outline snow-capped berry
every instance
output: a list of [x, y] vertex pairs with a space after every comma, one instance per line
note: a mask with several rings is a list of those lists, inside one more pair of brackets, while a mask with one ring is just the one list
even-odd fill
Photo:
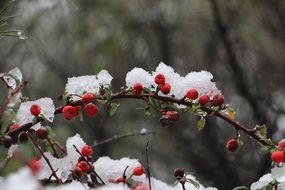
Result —
[[142, 166], [138, 166], [134, 168], [133, 171], [133, 175], [138, 176], [142, 175], [144, 172], [144, 168]]
[[12, 124], [9, 128], [9, 131], [13, 131], [19, 128], [20, 126], [19, 125], [15, 123], [16, 124]]
[[228, 151], [234, 152], [239, 146], [239, 144], [237, 140], [235, 139], [230, 139], [227, 143], [226, 147]]
[[82, 102], [86, 104], [92, 102], [93, 101], [95, 97], [94, 94], [89, 92], [89, 93], [84, 94], [82, 97]]
[[5, 135], [2, 139], [2, 144], [7, 148], [8, 148], [12, 145], [12, 141], [13, 141], [11, 136], [7, 135]]
[[86, 157], [90, 156], [93, 152], [91, 147], [88, 145], [87, 145], [83, 146], [83, 148], [81, 150], [81, 154]]
[[191, 89], [187, 91], [186, 96], [188, 99], [194, 100], [198, 98], [198, 91], [195, 89]]
[[199, 98], [199, 102], [201, 106], [205, 106], [210, 100], [210, 99], [208, 95], [204, 95]]
[[177, 122], [178, 121], [180, 117], [180, 113], [176, 111], [168, 111], [165, 113], [166, 117], [167, 115], [169, 119], [175, 122]]
[[23, 131], [18, 135], [19, 142], [24, 143], [28, 141], [28, 136], [27, 132]]
[[285, 139], [282, 139], [278, 144], [278, 146], [282, 149], [280, 150], [285, 150]]
[[280, 150], [272, 152], [271, 157], [272, 161], [276, 163], [281, 163], [285, 161], [285, 158], [284, 151], [281, 151]]
[[184, 175], [185, 172], [183, 168], [175, 168], [174, 173], [175, 178], [180, 179], [185, 176]]
[[48, 135], [48, 132], [46, 128], [40, 128], [36, 130], [36, 134], [39, 139], [46, 139]]
[[41, 107], [37, 104], [33, 104], [30, 108], [30, 113], [36, 117], [40, 115], [39, 114], [41, 113]]
[[223, 104], [224, 102], [224, 96], [219, 94], [217, 95], [215, 95], [212, 100], [211, 102], [213, 106], [219, 106]]
[[90, 171], [90, 165], [85, 161], [79, 161], [81, 162], [77, 163], [76, 167], [79, 167], [82, 171], [83, 172], [87, 173], [88, 172]]
[[98, 107], [94, 104], [92, 103], [88, 103], [90, 104], [85, 105], [85, 111], [87, 115], [87, 116], [91, 117], [95, 117], [96, 115], [99, 111]]
[[63, 109], [62, 111], [65, 118], [65, 119], [70, 120], [78, 114], [78, 112], [75, 107], [74, 107], [70, 105], [66, 105]]
[[33, 159], [27, 164], [28, 166], [34, 174], [38, 173], [42, 168], [42, 167], [39, 161], [34, 158], [35, 159]]
[[171, 85], [169, 83], [165, 83], [165, 84], [161, 86], [161, 92], [166, 95], [170, 93], [169, 92], [171, 91]]
[[135, 94], [140, 94], [141, 93], [143, 89], [143, 85], [140, 83], [135, 83], [133, 86], [133, 90]]
[[164, 85], [166, 80], [164, 75], [162, 74], [157, 74], [155, 77], [155, 83], [158, 85]]

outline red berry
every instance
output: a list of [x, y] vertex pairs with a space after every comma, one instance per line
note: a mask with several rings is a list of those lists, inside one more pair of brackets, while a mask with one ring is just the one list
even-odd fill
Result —
[[282, 139], [278, 144], [279, 147], [283, 150], [285, 150], [285, 139]]
[[166, 80], [164, 75], [162, 74], [157, 74], [155, 77], [155, 83], [158, 85], [164, 85]]
[[88, 103], [90, 104], [85, 105], [85, 111], [87, 115], [87, 116], [91, 117], [95, 117], [96, 115], [99, 111], [98, 107], [94, 104], [92, 103]]
[[19, 135], [18, 137], [19, 141], [19, 142], [24, 143], [28, 141], [28, 134], [24, 131], [22, 131]]
[[272, 161], [276, 163], [280, 163], [285, 161], [285, 156], [283, 151], [277, 150], [279, 151], [276, 151], [272, 152], [271, 157]]
[[138, 176], [142, 175], [144, 172], [144, 168], [142, 166], [138, 166], [134, 168], [133, 171], [133, 175]]
[[82, 98], [82, 102], [86, 104], [92, 102], [94, 99], [94, 94], [92, 93], [87, 93], [83, 95]]
[[10, 131], [13, 131], [19, 128], [20, 126], [19, 125], [15, 123], [16, 124], [11, 125], [9, 128]]
[[91, 147], [87, 145], [83, 146], [83, 148], [81, 150], [81, 154], [86, 157], [90, 156], [93, 152]]
[[185, 172], [183, 168], [175, 168], [174, 172], [174, 176], [178, 179], [182, 179], [180, 178], [184, 177]]
[[46, 139], [48, 135], [48, 132], [46, 128], [40, 128], [36, 130], [36, 134], [39, 139]]
[[35, 159], [33, 159], [27, 164], [28, 166], [34, 174], [39, 172], [42, 168], [42, 167], [39, 161], [34, 158]]
[[215, 95], [212, 100], [211, 102], [213, 106], [219, 106], [223, 104], [224, 102], [224, 96], [219, 94], [217, 95]]
[[194, 100], [198, 98], [198, 91], [195, 89], [191, 89], [187, 91], [186, 96], [188, 99]]
[[2, 139], [2, 144], [7, 148], [9, 148], [12, 144], [13, 140], [11, 136], [7, 135], [5, 135]]
[[132, 186], [131, 190], [149, 190], [149, 186], [148, 185], [143, 183], [138, 183], [140, 184], [136, 184], [133, 188]]
[[171, 91], [171, 85], [168, 83], [164, 83], [166, 84], [162, 85], [161, 90], [162, 93], [166, 95]]
[[176, 111], [167, 111], [165, 114], [170, 120], [175, 122], [179, 120], [180, 117], [180, 113]]
[[65, 118], [65, 119], [70, 120], [78, 114], [78, 112], [75, 107], [68, 105], [64, 107], [62, 111]]
[[204, 95], [199, 98], [199, 102], [201, 106], [205, 106], [210, 100], [210, 99], [208, 95]]
[[33, 104], [30, 108], [30, 113], [36, 117], [40, 115], [39, 114], [41, 113], [41, 107], [37, 104]]
[[127, 179], [122, 178], [124, 177], [120, 177], [115, 180], [116, 179], [109, 179], [109, 182], [112, 183], [117, 183], [115, 184], [122, 183], [127, 183]]
[[143, 89], [143, 85], [140, 83], [135, 83], [133, 86], [133, 90], [135, 94], [140, 94], [141, 93]]
[[230, 139], [227, 143], [226, 147], [228, 151], [232, 152], [236, 151], [236, 150], [239, 146], [239, 144], [237, 140], [235, 139]]
[[81, 162], [77, 163], [76, 167], [79, 167], [82, 171], [83, 172], [87, 173], [88, 172], [90, 171], [90, 165], [85, 161], [79, 161]]
[[82, 175], [82, 169], [79, 167], [77, 165], [73, 171], [74, 176], [75, 174], [75, 178], [80, 178]]

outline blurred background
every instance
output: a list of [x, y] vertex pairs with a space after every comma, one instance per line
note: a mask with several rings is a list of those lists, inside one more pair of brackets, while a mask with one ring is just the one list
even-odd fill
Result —
[[[276, 142], [283, 138], [285, 131], [285, 50], [285, 1], [279, 0], [159, 0], [152, 1], [144, 0], [135, 1], [131, 0], [117, 0], [19, 0], [9, 13], [21, 15], [9, 23], [12, 27], [20, 29], [29, 37], [26, 41], [13, 38], [3, 38], [0, 42], [0, 72], [6, 72], [17, 66], [23, 71], [24, 79], [30, 81], [23, 94], [33, 99], [47, 96], [55, 100], [64, 90], [67, 77], [94, 74], [103, 69], [108, 70], [114, 78], [112, 85], [114, 90], [125, 84], [125, 74], [134, 67], [141, 67], [149, 71], [154, 70], [161, 60], [171, 66], [183, 76], [192, 71], [208, 70], [213, 74], [218, 87], [223, 91], [226, 101], [237, 109], [238, 120], [250, 128], [258, 124], [266, 124], [268, 128], [268, 135]], [[236, 153], [229, 153], [225, 147], [226, 141], [235, 135], [230, 125], [216, 118], [209, 118], [204, 131], [198, 132], [196, 128], [197, 117], [185, 114], [175, 127], [165, 129], [160, 126], [159, 117], [156, 113], [149, 117], [144, 116], [142, 112], [136, 110], [143, 102], [131, 100], [123, 100], [116, 116], [108, 117], [108, 108], [102, 107], [100, 115], [93, 119], [84, 118], [84, 123], [77, 121], [67, 122], [61, 117], [56, 117], [56, 121], [52, 127], [56, 132], [58, 139], [64, 143], [67, 137], [79, 133], [89, 144], [119, 134], [144, 128], [156, 132], [155, 136], [132, 137], [98, 147], [95, 152], [96, 157], [106, 155], [116, 159], [126, 156], [139, 159], [145, 163], [145, 143], [150, 140], [151, 173], [155, 177], [171, 183], [175, 181], [172, 173], [175, 167], [182, 167], [194, 174], [202, 184], [215, 186], [222, 190], [227, 190], [239, 185], [249, 185], [257, 180], [264, 174], [270, 171], [270, 161], [269, 156], [261, 153], [259, 144], [247, 137], [241, 136], [245, 143]], [[7, 93], [1, 89], [0, 95], [3, 96]], [[61, 105], [57, 100], [55, 105]], [[4, 1], [0, 1], [1, 7]]]

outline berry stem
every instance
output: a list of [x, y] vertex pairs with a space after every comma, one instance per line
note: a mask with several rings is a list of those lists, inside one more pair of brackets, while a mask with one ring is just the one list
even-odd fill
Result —
[[55, 178], [57, 182], [57, 183], [61, 184], [62, 183], [60, 179], [58, 177], [55, 170], [54, 169], [51, 164], [48, 158], [46, 157], [41, 149], [41, 148], [36, 142], [30, 133], [27, 133], [33, 144], [40, 153], [48, 165], [52, 172], [52, 174]]
[[59, 156], [55, 148], [55, 145], [53, 141], [47, 136], [47, 138], [46, 138], [51, 148], [52, 148], [53, 154], [54, 157], [59, 158]]

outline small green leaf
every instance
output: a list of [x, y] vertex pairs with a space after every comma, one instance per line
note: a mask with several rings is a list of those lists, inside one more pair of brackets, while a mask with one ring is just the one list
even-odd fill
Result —
[[157, 100], [153, 98], [149, 97], [149, 103], [152, 107], [156, 109], [157, 108], [159, 107], [159, 104]]
[[205, 126], [206, 121], [204, 117], [201, 116], [198, 122], [197, 121], [197, 125], [198, 131], [202, 130]]
[[150, 116], [151, 115], [150, 108], [151, 107], [147, 107], [144, 109], [144, 113], [146, 116]]
[[235, 120], [236, 118], [236, 110], [232, 107], [227, 107], [226, 112], [227, 110], [227, 114], [230, 119]]
[[110, 116], [113, 116], [116, 112], [118, 108], [120, 105], [118, 102], [111, 102], [110, 106], [111, 106], [109, 113]]
[[187, 178], [187, 181], [193, 185], [195, 186], [195, 188], [199, 189], [200, 188], [200, 184], [197, 182], [189, 178]]
[[106, 100], [110, 101], [112, 97], [112, 92], [110, 88], [104, 88], [104, 96], [106, 99]]
[[189, 108], [190, 113], [194, 113], [195, 112], [200, 108], [200, 104], [199, 103], [196, 103], [192, 104], [192, 105], [190, 109]]
[[233, 190], [249, 190], [249, 188], [245, 186], [239, 186], [232, 189]]
[[261, 136], [265, 138], [267, 138], [267, 129], [265, 125], [261, 125], [263, 126], [255, 126], [258, 127], [258, 130]]
[[3, 135], [6, 131], [11, 123], [11, 121], [7, 120], [9, 121], [5, 121], [1, 126], [1, 134]]

